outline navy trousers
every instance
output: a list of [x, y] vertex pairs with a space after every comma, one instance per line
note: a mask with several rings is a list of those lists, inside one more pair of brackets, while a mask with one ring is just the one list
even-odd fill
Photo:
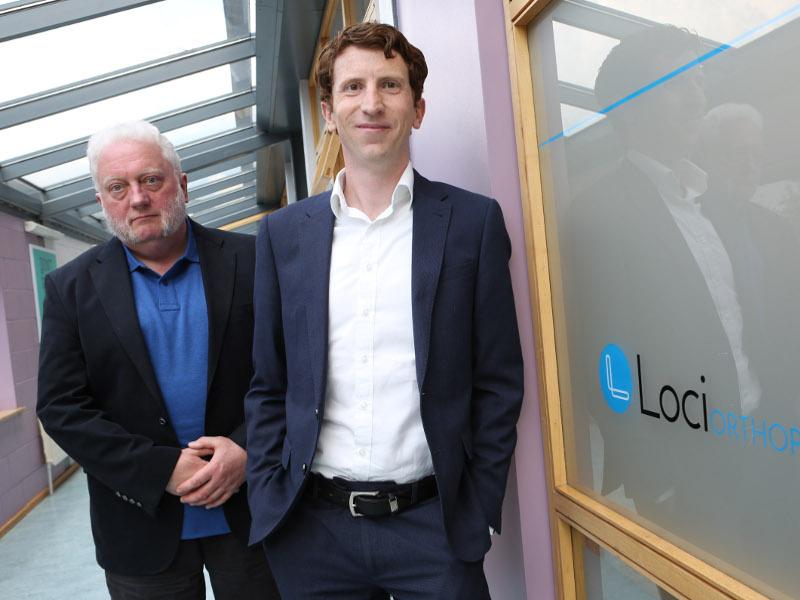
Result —
[[203, 567], [208, 570], [214, 595], [217, 600], [280, 600], [278, 591], [263, 554], [258, 547], [248, 547], [231, 534], [181, 541], [174, 561], [165, 571], [153, 575], [133, 576], [123, 576], [106, 571], [106, 580], [111, 600], [205, 600], [206, 594]]
[[483, 570], [483, 560], [468, 564], [455, 557], [446, 538], [439, 499], [434, 498], [395, 515], [373, 518], [352, 516], [349, 510], [320, 499], [305, 497], [298, 503], [285, 523], [263, 542], [264, 548], [283, 600], [387, 600], [390, 594], [394, 600], [485, 600], [490, 598]]

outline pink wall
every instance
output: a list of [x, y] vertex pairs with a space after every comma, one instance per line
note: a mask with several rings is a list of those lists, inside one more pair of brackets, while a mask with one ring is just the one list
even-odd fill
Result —
[[504, 529], [487, 556], [486, 569], [493, 597], [512, 600], [550, 600], [555, 597], [542, 440], [541, 436], [535, 353], [512, 108], [503, 7], [501, 2], [486, 0], [441, 0], [423, 3], [412, 0], [397, 0], [398, 27], [425, 53], [430, 72], [425, 91], [427, 110], [422, 128], [412, 134], [412, 162], [424, 175], [495, 197], [502, 206], [513, 249], [511, 266], [526, 372], [526, 394], [518, 429], [519, 440], [504, 508]]
[[41, 244], [40, 238], [25, 233], [22, 220], [0, 213], [0, 395], [0, 410], [24, 406], [26, 411], [0, 424], [0, 526], [12, 517], [30, 500], [48, 485], [42, 449], [35, 412], [39, 345], [28, 243]]

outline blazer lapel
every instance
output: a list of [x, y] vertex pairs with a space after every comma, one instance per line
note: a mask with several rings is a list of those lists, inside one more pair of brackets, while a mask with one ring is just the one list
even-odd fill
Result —
[[129, 268], [121, 242], [115, 238], [106, 244], [103, 252], [98, 255], [97, 262], [90, 267], [90, 274], [99, 298], [113, 329], [123, 348], [130, 358], [152, 396], [163, 404], [163, 399], [150, 360], [149, 354], [139, 324], [129, 273]]
[[415, 171], [414, 193], [412, 213], [413, 225], [412, 256], [412, 314], [418, 386], [422, 387], [425, 377], [427, 365], [433, 304], [435, 299], [444, 250], [451, 209], [446, 194], [437, 193], [430, 182]]
[[218, 362], [230, 312], [234, 289], [237, 263], [235, 252], [225, 250], [224, 240], [212, 238], [207, 229], [191, 221], [199, 256], [207, 306], [209, 333], [207, 383], [207, 389], [210, 389]]
[[326, 194], [314, 203], [310, 202], [306, 210], [306, 222], [298, 228], [299, 242], [301, 257], [300, 265], [304, 271], [297, 275], [305, 279], [304, 297], [299, 300], [304, 303], [306, 312], [306, 325], [311, 361], [311, 368], [318, 404], [323, 401], [325, 386], [328, 340], [328, 328], [329, 284], [334, 218], [329, 202], [330, 194]]

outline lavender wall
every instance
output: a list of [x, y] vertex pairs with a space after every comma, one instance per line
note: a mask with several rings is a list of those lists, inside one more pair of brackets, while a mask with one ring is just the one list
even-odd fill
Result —
[[487, 556], [486, 569], [493, 597], [512, 600], [549, 600], [555, 597], [542, 441], [540, 429], [534, 343], [512, 109], [503, 6], [501, 2], [486, 0], [440, 0], [433, 2], [397, 0], [398, 26], [425, 54], [430, 72], [424, 95], [427, 101], [427, 112], [422, 128], [414, 133], [411, 140], [413, 163], [424, 175], [493, 196], [501, 203], [513, 248], [511, 266], [526, 372], [526, 396], [518, 428], [519, 439], [504, 508], [504, 529]]
[[25, 412], [0, 423], [0, 526], [12, 517], [30, 500], [47, 486], [46, 472], [35, 412], [38, 353], [39, 346], [28, 243], [42, 245], [40, 238], [25, 233], [22, 220], [0, 213], [0, 410], [24, 406]]

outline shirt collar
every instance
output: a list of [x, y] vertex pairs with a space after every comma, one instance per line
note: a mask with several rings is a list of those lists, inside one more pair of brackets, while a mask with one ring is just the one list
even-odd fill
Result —
[[[184, 261], [199, 263], [199, 255], [192, 226], [187, 217], [187, 224], [188, 236], [186, 248], [183, 254], [176, 263]], [[149, 269], [146, 265], [136, 258], [129, 248], [124, 244], [122, 244], [126, 257], [130, 273], [140, 268], [145, 269]]]
[[708, 175], [696, 165], [687, 159], [680, 159], [676, 164], [675, 168], [671, 169], [662, 163], [653, 158], [635, 150], [629, 150], [627, 154], [629, 160], [645, 174], [653, 183], [661, 194], [671, 199], [692, 201], [707, 190]]
[[[414, 173], [410, 160], [394, 189], [389, 207], [374, 220], [376, 221], [387, 217], [404, 206], [410, 207], [413, 201]], [[360, 210], [349, 207], [346, 202], [344, 193], [345, 181], [345, 169], [341, 169], [335, 178], [330, 198], [331, 208], [336, 219], [340, 219], [346, 216], [364, 219], [368, 218]]]

